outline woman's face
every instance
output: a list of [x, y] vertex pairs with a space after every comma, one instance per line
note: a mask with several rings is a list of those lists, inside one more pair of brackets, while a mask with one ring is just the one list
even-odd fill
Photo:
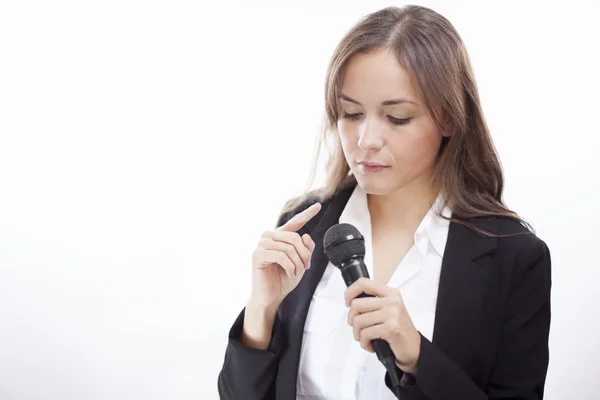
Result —
[[[408, 72], [402, 67], [391, 52], [386, 50], [373, 53], [355, 55], [348, 61], [341, 89], [341, 109], [337, 126], [345, 158], [358, 183], [366, 193], [384, 195], [410, 185], [428, 185], [433, 175], [434, 162], [441, 143], [442, 136], [429, 113], [418, 96]], [[363, 162], [380, 164], [386, 166], [374, 172], [366, 170], [359, 163]]]

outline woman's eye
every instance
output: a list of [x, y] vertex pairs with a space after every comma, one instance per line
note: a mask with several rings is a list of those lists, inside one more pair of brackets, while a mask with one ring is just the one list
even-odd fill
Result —
[[412, 118], [397, 118], [390, 116], [388, 116], [389, 121], [393, 124], [396, 125], [404, 125], [409, 123], [411, 119]]
[[360, 117], [361, 113], [355, 113], [351, 114], [351, 113], [344, 112], [343, 117], [343, 118], [347, 119], [354, 120], [358, 119]]
[[[396, 118], [388, 115], [388, 119], [392, 124], [397, 125], [404, 125], [410, 122], [411, 118]], [[361, 117], [362, 113], [350, 113], [344, 112], [343, 114], [343, 118], [346, 119], [353, 120], [357, 120]]]

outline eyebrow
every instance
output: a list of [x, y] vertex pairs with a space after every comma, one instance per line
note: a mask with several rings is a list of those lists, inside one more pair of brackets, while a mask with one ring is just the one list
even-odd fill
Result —
[[[416, 103], [407, 99], [401, 98], [397, 98], [399, 99], [387, 100], [383, 102], [382, 103], [383, 106], [393, 105], [405, 103], [411, 103], [416, 105]], [[346, 95], [342, 93], [341, 95], [340, 93], [340, 98], [349, 102], [351, 102], [358, 105], [362, 105], [362, 104]]]

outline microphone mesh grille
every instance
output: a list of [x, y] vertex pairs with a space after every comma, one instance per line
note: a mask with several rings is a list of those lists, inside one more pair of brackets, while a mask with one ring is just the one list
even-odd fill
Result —
[[340, 266], [341, 263], [353, 257], [358, 256], [364, 257], [365, 253], [365, 248], [364, 239], [360, 232], [353, 225], [346, 223], [340, 223], [342, 224], [337, 224], [328, 229], [324, 236], [324, 250], [327, 257], [335, 266]]

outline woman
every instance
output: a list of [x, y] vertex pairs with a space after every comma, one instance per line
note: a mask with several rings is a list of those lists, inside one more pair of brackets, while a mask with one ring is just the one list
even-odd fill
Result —
[[[532, 233], [525, 222], [502, 203], [503, 179], [501, 168], [485, 122], [468, 56], [460, 36], [446, 19], [427, 7], [386, 8], [365, 17], [345, 36], [332, 57], [326, 81], [326, 108], [328, 124], [321, 141], [332, 144], [326, 187], [307, 194], [284, 209], [274, 230], [265, 231], [254, 253], [251, 297], [232, 327], [218, 386], [222, 399], [473, 399], [542, 399], [549, 355], [548, 342], [550, 319], [550, 255], [547, 245]], [[351, 223], [364, 234], [370, 280], [362, 278], [346, 288], [338, 269], [327, 261], [322, 242], [327, 229], [340, 222]], [[402, 381], [394, 385], [369, 343], [376, 338], [389, 342]], [[371, 298], [356, 298], [362, 292], [376, 296]]]

